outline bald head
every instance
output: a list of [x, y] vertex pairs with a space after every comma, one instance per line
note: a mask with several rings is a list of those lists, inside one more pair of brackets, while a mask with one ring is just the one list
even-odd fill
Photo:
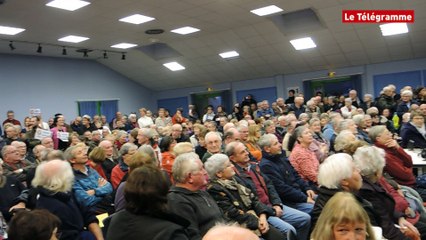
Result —
[[249, 240], [257, 240], [259, 239], [254, 233], [249, 230], [248, 229], [236, 226], [216, 226], [212, 228], [211, 228], [202, 239], [203, 240], [242, 240], [240, 239]]

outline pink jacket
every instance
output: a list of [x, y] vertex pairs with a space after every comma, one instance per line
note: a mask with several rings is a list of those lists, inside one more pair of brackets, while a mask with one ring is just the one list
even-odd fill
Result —
[[319, 162], [316, 157], [315, 153], [307, 148], [302, 147], [300, 144], [296, 144], [290, 154], [289, 159], [291, 164], [301, 177], [303, 179], [306, 181], [310, 181], [317, 184], [317, 179], [319, 166]]

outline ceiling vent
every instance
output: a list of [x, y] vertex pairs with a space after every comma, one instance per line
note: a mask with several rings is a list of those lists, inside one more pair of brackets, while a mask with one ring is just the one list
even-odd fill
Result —
[[154, 43], [149, 45], [148, 45], [137, 48], [136, 49], [144, 53], [150, 57], [157, 61], [167, 59], [179, 57], [183, 56], [177, 51], [168, 45], [164, 43]]
[[283, 34], [288, 35], [294, 35], [302, 33], [312, 32], [313, 31], [325, 29], [325, 26], [321, 22], [319, 18], [314, 10], [310, 8], [304, 9], [293, 12], [276, 15], [269, 17], [272, 22], [276, 25]]

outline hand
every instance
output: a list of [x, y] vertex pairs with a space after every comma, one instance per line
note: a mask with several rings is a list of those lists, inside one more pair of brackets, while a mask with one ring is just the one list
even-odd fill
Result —
[[15, 209], [24, 209], [26, 208], [26, 204], [23, 202], [19, 202], [19, 203], [13, 206], [9, 209], [9, 212], [11, 212]]
[[283, 211], [280, 206], [273, 206], [274, 209], [276, 214], [276, 217], [281, 217], [283, 215]]
[[396, 140], [394, 139], [392, 139], [388, 141], [384, 144], [388, 147], [391, 148], [398, 148], [399, 146]]
[[263, 234], [267, 233], [269, 229], [269, 227], [266, 216], [265, 214], [261, 214], [258, 221], [259, 226], [258, 227], [259, 231]]
[[91, 189], [93, 190], [87, 190], [86, 193], [91, 196], [95, 195], [95, 190]]
[[420, 234], [416, 227], [411, 224], [410, 222], [406, 221], [406, 219], [402, 217], [400, 218], [399, 219], [399, 225], [401, 229], [402, 233], [403, 232], [405, 231], [403, 230], [407, 228], [413, 231], [415, 233], [420, 236]]
[[98, 181], [98, 186], [101, 187], [107, 184], [107, 181], [105, 179], [101, 178], [99, 178]]
[[307, 203], [315, 204], [315, 202], [312, 198], [308, 197], [307, 199]]
[[314, 199], [316, 196], [315, 192], [313, 190], [309, 190], [307, 191], [306, 191], [308, 198]]

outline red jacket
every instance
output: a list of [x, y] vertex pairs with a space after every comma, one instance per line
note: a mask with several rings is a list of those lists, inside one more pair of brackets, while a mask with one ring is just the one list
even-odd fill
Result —
[[384, 168], [384, 172], [386, 172], [399, 184], [411, 187], [415, 186], [416, 182], [415, 177], [413, 173], [413, 164], [411, 156], [406, 153], [402, 147], [394, 148], [390, 148], [386, 146], [376, 142], [375, 144], [376, 146], [385, 150], [385, 158], [386, 164]]

